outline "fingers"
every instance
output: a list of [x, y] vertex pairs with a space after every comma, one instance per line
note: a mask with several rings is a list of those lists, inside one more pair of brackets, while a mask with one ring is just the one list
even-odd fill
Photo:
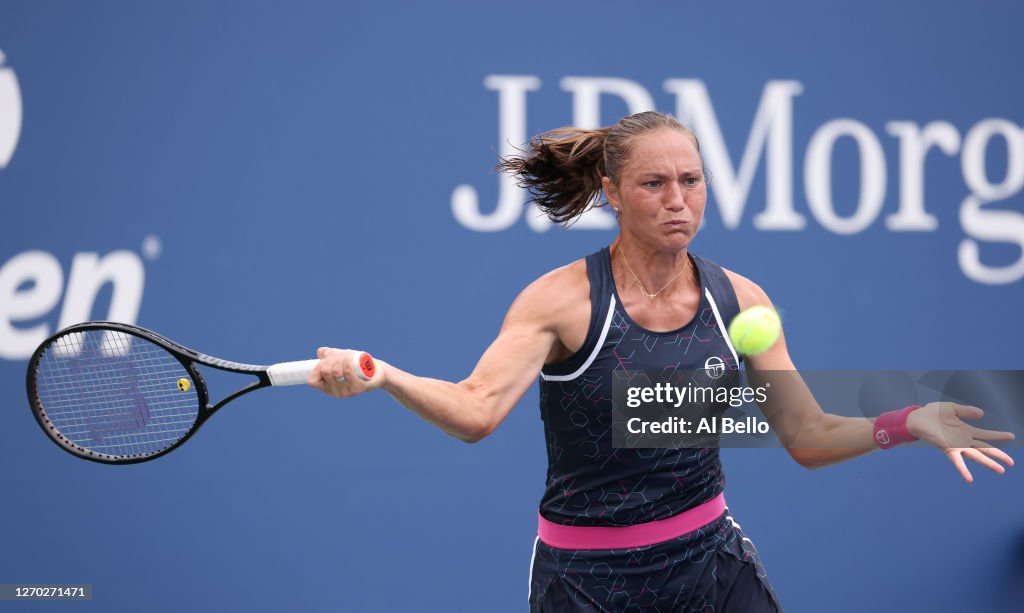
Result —
[[984, 442], [980, 442], [972, 446], [979, 452], [985, 454], [1002, 462], [1008, 466], [1014, 466], [1014, 461], [1011, 456], [1000, 449], [991, 446]]
[[1004, 474], [1007, 469], [992, 458], [996, 458], [1009, 466], [1013, 466], [1014, 462], [1005, 452], [990, 446], [974, 448], [951, 448], [944, 450], [963, 478], [969, 483], [973, 483], [973, 477], [968, 469], [964, 460], [964, 456], [1000, 474]]
[[962, 455], [968, 457], [976, 462], [983, 465], [1000, 474], [1005, 473], [1005, 468], [976, 449], [970, 448], [964, 450]]
[[1015, 440], [1015, 434], [1011, 432], [986, 430], [974, 428], [971, 434], [972, 437], [979, 440], [1000, 441]]
[[348, 351], [339, 349], [329, 349], [321, 360], [320, 366], [325, 381], [336, 382], [340, 379], [344, 379], [344, 358]]
[[332, 349], [325, 353], [325, 357], [321, 361], [321, 374], [325, 385], [330, 394], [336, 397], [342, 398], [350, 396], [354, 393], [348, 383], [352, 379], [345, 373], [347, 360], [345, 358], [348, 352], [344, 350]]
[[337, 376], [347, 382], [354, 382], [357, 378], [354, 368], [355, 362], [355, 358], [352, 351], [345, 350], [343, 358], [340, 361], [341, 373]]
[[966, 482], [973, 483], [973, 477], [967, 467], [961, 455], [962, 449], [949, 449], [945, 452]]
[[319, 347], [316, 352], [319, 362], [310, 374], [307, 380], [309, 385], [334, 397], [345, 398], [361, 393], [371, 388], [357, 372], [357, 360], [359, 352], [346, 349], [340, 349], [328, 347]]
[[315, 367], [310, 373], [307, 378], [306, 384], [310, 386], [321, 391], [326, 391], [323, 382], [321, 375], [319, 371], [319, 367]]
[[985, 415], [983, 410], [974, 406], [943, 402], [934, 404], [939, 406], [939, 413], [944, 437], [948, 439], [948, 446], [957, 448], [978, 447], [978, 441], [1008, 441], [1015, 440], [1015, 433], [976, 428], [968, 424], [963, 419], [979, 419]]
[[961, 405], [953, 403], [950, 403], [954, 416], [970, 419], [978, 419], [984, 416], [984, 411], [980, 408], [968, 405]]

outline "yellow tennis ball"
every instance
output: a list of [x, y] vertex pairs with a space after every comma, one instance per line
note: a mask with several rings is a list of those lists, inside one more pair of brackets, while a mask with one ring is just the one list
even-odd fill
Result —
[[738, 314], [729, 325], [728, 333], [734, 347], [738, 353], [748, 356], [756, 356], [771, 347], [777, 341], [781, 328], [781, 323], [777, 312], [770, 307], [759, 305], [747, 309]]

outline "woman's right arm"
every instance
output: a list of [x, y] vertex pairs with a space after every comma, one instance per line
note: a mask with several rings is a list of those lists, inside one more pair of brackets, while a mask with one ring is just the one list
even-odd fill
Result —
[[[578, 273], [572, 265], [551, 272], [534, 282], [519, 295], [510, 307], [497, 337], [483, 355], [469, 377], [458, 383], [416, 376], [378, 360], [378, 374], [372, 381], [363, 381], [355, 375], [351, 350], [320, 348], [317, 353], [321, 361], [308, 380], [309, 385], [336, 397], [348, 397], [375, 388], [383, 389], [416, 414], [448, 433], [466, 442], [477, 442], [495, 430], [537, 377], [546, 359], [560, 341], [560, 330], [564, 327], [566, 316], [579, 306]], [[585, 306], [589, 309], [589, 290], [584, 290]], [[337, 381], [338, 376], [345, 376], [345, 381]]]

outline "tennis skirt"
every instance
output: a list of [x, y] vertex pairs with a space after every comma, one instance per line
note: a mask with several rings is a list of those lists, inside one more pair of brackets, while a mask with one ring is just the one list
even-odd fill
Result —
[[698, 529], [653, 545], [624, 549], [566, 549], [553, 547], [538, 539], [535, 543], [530, 580], [529, 605], [532, 613], [691, 613], [777, 613], [783, 610], [767, 578], [764, 567], [752, 542], [745, 535], [726, 509], [718, 518]]

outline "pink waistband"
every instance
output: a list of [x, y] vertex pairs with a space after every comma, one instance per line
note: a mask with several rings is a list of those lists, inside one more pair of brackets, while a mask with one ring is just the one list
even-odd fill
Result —
[[665, 541], [696, 530], [716, 520], [725, 510], [724, 492], [707, 502], [669, 518], [625, 527], [581, 526], [562, 525], [551, 522], [539, 515], [538, 535], [541, 541], [550, 546], [562, 549], [625, 549], [644, 546]]

